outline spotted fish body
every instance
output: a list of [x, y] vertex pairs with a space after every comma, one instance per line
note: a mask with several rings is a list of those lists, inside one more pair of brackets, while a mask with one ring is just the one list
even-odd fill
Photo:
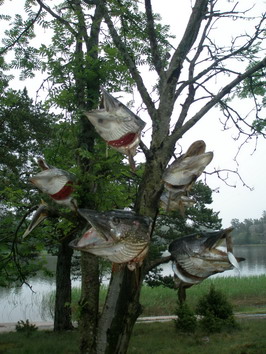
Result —
[[151, 225], [151, 220], [150, 218], [138, 215], [131, 211], [117, 210], [106, 212], [98, 212], [86, 209], [78, 209], [79, 213], [93, 226], [90, 229], [86, 231], [82, 237], [71, 242], [70, 246], [78, 250], [88, 252], [107, 259], [115, 263], [141, 263], [143, 260], [147, 252], [150, 239]]
[[106, 90], [102, 89], [102, 94], [103, 108], [98, 109], [87, 112], [84, 113], [94, 126], [99, 135], [113, 148], [124, 154], [132, 156], [136, 155], [136, 149], [140, 141], [140, 134], [146, 123], [143, 121], [123, 104], [107, 92]]
[[179, 282], [190, 285], [197, 284], [213, 274], [220, 273], [238, 266], [238, 262], [243, 261], [243, 258], [237, 258], [233, 255], [230, 232], [232, 231], [232, 227], [227, 229], [211, 232], [202, 232], [183, 237], [175, 240], [169, 245], [169, 251], [171, 254], [173, 261], [173, 270]]
[[76, 209], [76, 202], [71, 194], [74, 192], [74, 182], [75, 176], [68, 172], [54, 167], [50, 167], [42, 160], [38, 163], [44, 170], [29, 179], [30, 182], [43, 192], [49, 195], [56, 203], [64, 205], [69, 207], [72, 209]]

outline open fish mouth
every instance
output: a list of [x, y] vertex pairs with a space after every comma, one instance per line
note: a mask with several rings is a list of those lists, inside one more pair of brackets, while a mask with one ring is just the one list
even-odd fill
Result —
[[239, 270], [239, 262], [244, 260], [243, 258], [235, 257], [233, 251], [231, 236], [230, 234], [233, 228], [228, 228], [223, 230], [211, 232], [201, 232], [180, 238], [172, 242], [168, 247], [173, 259], [173, 269], [176, 276], [182, 282], [189, 284], [197, 284], [211, 275], [235, 268]]
[[114, 242], [111, 238], [107, 239], [105, 238], [98, 232], [92, 227], [84, 233], [82, 237], [78, 239], [71, 241], [69, 245], [75, 249], [80, 250], [84, 250], [94, 248], [104, 248], [112, 246]]
[[146, 123], [121, 102], [114, 97], [101, 87], [102, 95], [102, 101], [99, 109], [97, 109], [84, 113], [94, 126], [99, 135], [111, 146], [116, 149], [134, 146], [139, 143], [139, 136]]
[[140, 263], [146, 255], [150, 239], [152, 219], [137, 214], [131, 211], [121, 210], [116, 210], [104, 212], [99, 212], [87, 209], [78, 209], [78, 212], [93, 226], [88, 230], [87, 230], [81, 238], [71, 242], [70, 246], [78, 250], [91, 253], [98, 256], [106, 258], [115, 263], [127, 263], [129, 262]]
[[79, 214], [85, 218], [91, 225], [93, 228], [97, 233], [98, 237], [105, 240], [105, 241], [109, 241], [111, 239], [109, 229], [107, 222], [108, 221], [104, 218], [96, 211], [88, 209], [78, 209]]
[[128, 146], [128, 147], [132, 145], [138, 138], [138, 134], [136, 133], [129, 133], [125, 135], [116, 140], [112, 140], [108, 141], [108, 145], [109, 145], [115, 148], [125, 147]]

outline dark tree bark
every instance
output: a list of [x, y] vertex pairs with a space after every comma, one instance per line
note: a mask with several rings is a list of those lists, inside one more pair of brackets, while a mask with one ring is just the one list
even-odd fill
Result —
[[96, 353], [97, 326], [98, 322], [98, 311], [99, 305], [98, 301], [99, 297], [99, 275], [98, 258], [95, 256], [88, 253], [82, 252], [81, 257], [82, 283], [81, 293], [81, 297], [79, 303], [80, 318], [79, 323], [79, 329], [81, 337], [80, 346], [80, 353], [88, 353], [92, 354]]
[[55, 302], [54, 325], [54, 331], [70, 330], [73, 329], [72, 321], [71, 316], [71, 262], [73, 251], [68, 245], [70, 241], [70, 237], [68, 237], [61, 241], [58, 250], [57, 262], [56, 273], [56, 293]]

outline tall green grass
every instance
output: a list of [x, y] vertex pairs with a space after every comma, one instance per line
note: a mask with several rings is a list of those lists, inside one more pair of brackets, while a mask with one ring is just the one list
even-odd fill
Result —
[[[265, 274], [260, 276], [250, 277], [234, 277], [207, 279], [200, 284], [192, 286], [191, 288], [187, 289], [187, 304], [194, 309], [200, 297], [209, 292], [211, 284], [213, 284], [216, 290], [220, 290], [224, 293], [232, 305], [235, 312], [266, 312], [266, 278]], [[142, 316], [148, 316], [171, 315], [175, 313], [177, 305], [177, 291], [172, 289], [166, 288], [161, 286], [153, 288], [145, 285], [142, 288], [140, 301], [143, 307], [143, 311]], [[42, 303], [42, 314], [50, 314], [53, 312], [54, 300], [54, 293], [51, 293], [44, 296]], [[80, 295], [80, 289], [74, 287], [72, 294], [72, 307], [74, 311], [74, 320], [76, 320], [75, 311], [77, 308]], [[107, 287], [103, 286], [100, 292], [100, 307], [103, 306], [107, 291]]]

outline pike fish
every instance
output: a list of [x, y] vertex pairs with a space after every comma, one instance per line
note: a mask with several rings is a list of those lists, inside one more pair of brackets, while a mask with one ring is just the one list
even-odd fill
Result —
[[29, 179], [30, 182], [43, 192], [49, 195], [56, 203], [69, 207], [73, 210], [76, 210], [77, 206], [76, 201], [71, 194], [74, 192], [74, 184], [75, 176], [71, 173], [68, 172], [49, 165], [42, 159], [39, 159], [38, 162], [39, 166], [44, 170]]
[[39, 206], [35, 213], [33, 214], [32, 219], [29, 225], [26, 230], [22, 236], [24, 239], [30, 233], [43, 221], [49, 216], [49, 211], [48, 206], [46, 203], [42, 202]]
[[136, 149], [140, 141], [140, 134], [146, 123], [143, 121], [123, 104], [102, 88], [102, 108], [86, 112], [84, 113], [93, 125], [100, 136], [106, 141], [108, 145], [122, 153], [133, 157], [136, 153]]
[[235, 267], [239, 270], [239, 262], [245, 260], [242, 258], [235, 257], [233, 253], [232, 243], [230, 234], [233, 228], [228, 228], [223, 230], [210, 232], [200, 232], [174, 240], [169, 246], [169, 251], [171, 254], [173, 262], [173, 270], [177, 279], [177, 283], [185, 284], [189, 286], [199, 283], [210, 276], [214, 274], [226, 271]]
[[[165, 171], [162, 177], [166, 191], [162, 196], [161, 201], [161, 207], [167, 211], [172, 210], [179, 209], [182, 211], [188, 204], [190, 207], [193, 201], [190, 202], [187, 194], [196, 180], [202, 173], [207, 165], [213, 160], [213, 152], [205, 152], [206, 146], [205, 142], [203, 140], [199, 140], [190, 145], [186, 153], [182, 155], [171, 164]], [[185, 203], [182, 199], [182, 196], [185, 196]], [[166, 195], [168, 195], [168, 201], [166, 196]]]
[[182, 155], [171, 164], [166, 170], [163, 175], [163, 180], [165, 183], [165, 188], [171, 191], [175, 192], [178, 190], [183, 190], [188, 191], [193, 183], [202, 173], [207, 165], [212, 161], [213, 157], [213, 152], [205, 152], [205, 142], [201, 140], [195, 142], [191, 145], [186, 153]]
[[85, 232], [82, 237], [71, 242], [70, 246], [78, 250], [91, 253], [98, 256], [103, 257], [115, 263], [127, 263], [130, 270], [134, 269], [136, 263], [141, 263], [146, 255], [150, 239], [151, 228], [152, 220], [148, 217], [138, 215], [132, 211], [120, 210], [116, 210], [104, 212], [99, 212], [87, 209], [78, 209], [78, 212], [93, 226]]
[[161, 196], [160, 200], [160, 204], [161, 208], [168, 211], [179, 210], [183, 212], [185, 208], [188, 208], [193, 206], [196, 202], [196, 200], [185, 195], [184, 196], [182, 192], [180, 193], [172, 193], [167, 190], [165, 190]]

